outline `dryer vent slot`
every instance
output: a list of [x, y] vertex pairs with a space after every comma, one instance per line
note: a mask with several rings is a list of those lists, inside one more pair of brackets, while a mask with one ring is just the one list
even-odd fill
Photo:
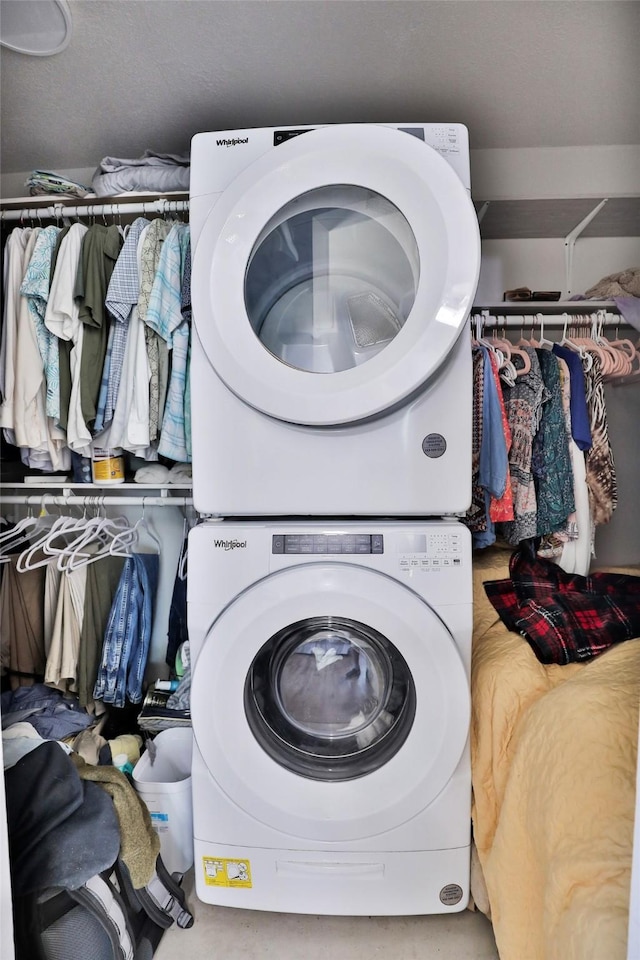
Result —
[[372, 292], [367, 292], [347, 298], [347, 306], [354, 339], [357, 346], [361, 348], [368, 347], [392, 340], [399, 331], [402, 325], [397, 316], [385, 301], [378, 295]]

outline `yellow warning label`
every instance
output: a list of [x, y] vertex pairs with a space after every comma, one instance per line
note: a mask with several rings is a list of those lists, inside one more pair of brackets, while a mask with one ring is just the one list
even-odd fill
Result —
[[112, 457], [101, 460], [93, 461], [93, 473], [95, 482], [99, 482], [120, 480], [124, 480], [124, 462], [122, 457]]
[[250, 860], [207, 857], [202, 857], [203, 863], [205, 885], [228, 887], [237, 887], [252, 888]]

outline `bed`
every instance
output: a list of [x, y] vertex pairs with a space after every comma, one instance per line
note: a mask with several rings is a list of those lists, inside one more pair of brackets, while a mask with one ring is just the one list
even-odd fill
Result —
[[640, 689], [640, 639], [625, 640], [584, 664], [546, 665], [538, 660], [526, 640], [503, 625], [485, 593], [483, 582], [507, 577], [510, 552], [495, 548], [474, 558], [474, 643], [473, 647], [471, 753], [472, 757], [474, 858], [472, 872], [472, 894], [476, 906], [491, 917], [501, 960], [626, 960], [629, 899], [633, 840]]

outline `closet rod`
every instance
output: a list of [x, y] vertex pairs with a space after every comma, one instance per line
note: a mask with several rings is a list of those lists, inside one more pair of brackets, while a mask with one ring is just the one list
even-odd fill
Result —
[[45, 207], [27, 207], [20, 209], [4, 209], [0, 211], [0, 219], [5, 220], [22, 220], [61, 219], [65, 217], [100, 216], [111, 216], [125, 214], [171, 213], [188, 212], [189, 208], [189, 200], [172, 200], [163, 198], [153, 200], [130, 203], [125, 202], [99, 203], [89, 203], [70, 206], [62, 203], [55, 203]]
[[[477, 317], [486, 326], [490, 327], [499, 326], [505, 328], [528, 328], [542, 323], [544, 327], [561, 329], [566, 325], [572, 327], [589, 324], [593, 321], [593, 311], [583, 314], [569, 313], [567, 318], [561, 313], [556, 315], [529, 313], [522, 313], [517, 315], [503, 314], [498, 311], [484, 312], [475, 311], [470, 314], [472, 324]], [[620, 314], [607, 310], [605, 321], [605, 329], [610, 329], [613, 325], [622, 327], [630, 326]]]
[[23, 495], [12, 495], [0, 497], [1, 504], [37, 506], [41, 507], [74, 505], [99, 507], [106, 506], [137, 506], [141, 508], [160, 506], [184, 507], [193, 505], [193, 497], [163, 497], [95, 496], [69, 495], [41, 494], [43, 495], [25, 494]]
[[619, 309], [614, 300], [603, 300], [587, 299], [585, 300], [545, 301], [532, 301], [534, 300], [488, 302], [474, 304], [470, 311], [472, 315], [481, 314], [486, 311], [492, 315], [510, 316], [514, 315], [534, 316], [538, 314], [553, 316], [565, 314], [588, 314], [602, 310], [611, 313], [619, 313]]

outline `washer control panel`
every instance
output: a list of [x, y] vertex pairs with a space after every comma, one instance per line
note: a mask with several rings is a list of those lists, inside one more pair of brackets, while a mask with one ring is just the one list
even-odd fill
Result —
[[402, 573], [415, 573], [422, 572], [433, 573], [463, 566], [463, 546], [462, 533], [441, 530], [410, 538], [415, 541], [420, 539], [421, 543], [408, 543], [404, 544], [407, 549], [403, 549], [402, 540], [398, 544], [399, 567]]

